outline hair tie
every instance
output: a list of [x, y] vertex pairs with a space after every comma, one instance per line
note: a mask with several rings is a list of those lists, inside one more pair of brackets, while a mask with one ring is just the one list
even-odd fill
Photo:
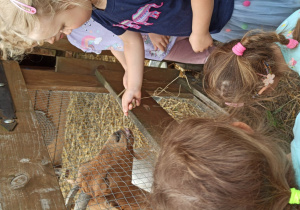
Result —
[[31, 14], [35, 14], [36, 12], [36, 8], [33, 7], [25, 4], [16, 0], [10, 0], [11, 2], [12, 3], [17, 7], [23, 11], [28, 13]]
[[296, 47], [299, 43], [297, 40], [293, 39], [289, 39], [289, 43], [286, 45], [287, 48], [292, 49]]
[[300, 204], [300, 190], [294, 189], [296, 188], [291, 188], [290, 191], [291, 189], [290, 201], [289, 199], [289, 204]]
[[239, 41], [232, 49], [232, 50], [234, 53], [235, 54], [238, 56], [242, 56], [244, 52], [246, 49]]

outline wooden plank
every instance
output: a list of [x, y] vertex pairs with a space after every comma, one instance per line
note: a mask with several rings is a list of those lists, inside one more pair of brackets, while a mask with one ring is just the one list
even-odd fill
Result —
[[[122, 67], [120, 63], [106, 62], [104, 61], [90, 60], [71, 58], [61, 57], [57, 57], [56, 64], [56, 72], [74, 74], [95, 75], [95, 70], [96, 70], [98, 66], [102, 65], [105, 69], [108, 69], [112, 70], [112, 77], [121, 75], [120, 71], [124, 73], [123, 67]], [[173, 80], [177, 75], [178, 77], [179, 72], [178, 70], [170, 69], [157, 68], [149, 67], [145, 67], [144, 74], [144, 80], [147, 81], [162, 81], [169, 82]], [[159, 73], [159, 76], [157, 76], [157, 73]], [[119, 78], [116, 80], [119, 81]]]
[[34, 70], [25, 70], [21, 69], [28, 89], [52, 90], [67, 91], [93, 92], [102, 93], [109, 93], [98, 80], [95, 76], [89, 75], [70, 74], [54, 72]]
[[[33, 52], [30, 53], [32, 54], [36, 54], [50, 56], [56, 56], [59, 54], [63, 54], [66, 56], [73, 56], [73, 54], [88, 54], [76, 47], [71, 44], [66, 37], [65, 38], [58, 41], [53, 44], [52, 44], [45, 42], [44, 45], [40, 46], [34, 48]], [[103, 50], [101, 54], [101, 55], [105, 55], [112, 56], [112, 52], [111, 54], [110, 50]], [[91, 56], [93, 57], [97, 57], [98, 55], [94, 53], [88, 53], [93, 55]]]
[[[207, 108], [209, 108], [214, 111], [210, 113], [214, 114], [213, 113], [215, 114], [215, 116], [219, 114], [228, 114], [225, 110], [220, 107], [214, 102], [210, 99], [204, 94], [203, 93], [204, 91], [202, 87], [197, 83], [190, 83], [189, 82], [190, 86], [187, 84], [186, 79], [182, 78], [180, 78], [177, 82], [182, 85], [183, 88], [189, 91], [199, 100], [207, 106]], [[188, 77], [190, 81], [191, 78]]]
[[[76, 52], [85, 53], [82, 50], [74, 46], [70, 43], [66, 37], [62, 39], [61, 39], [53, 44], [47, 43], [47, 42], [42, 46], [39, 48], [44, 48], [56, 50], [67, 51]], [[101, 54], [102, 55], [108, 55], [112, 56], [112, 52], [111, 54], [110, 50], [103, 50]], [[88, 53], [91, 54], [97, 55], [98, 54], [92, 53]]]
[[[95, 75], [95, 71], [100, 64], [103, 68], [111, 70], [110, 75], [110, 82], [119, 83], [123, 84], [122, 81], [124, 71], [120, 63], [116, 63], [101, 61], [95, 61], [80, 59], [69, 58], [61, 57], [57, 57], [56, 70], [59, 73], [77, 74], [90, 75]], [[158, 87], [163, 88], [165, 87], [179, 75], [179, 71], [172, 69], [166, 69], [149, 67], [145, 67], [145, 70], [143, 82], [143, 88], [148, 94], [153, 95]], [[180, 86], [175, 82], [168, 86], [167, 92], [162, 92], [159, 96], [170, 96], [170, 93], [175, 96], [183, 98], [193, 98], [193, 95], [188, 91], [184, 89], [180, 89]], [[178, 95], [180, 91], [180, 95]]]
[[39, 210], [56, 209], [60, 210], [65, 209], [64, 202], [56, 177], [53, 170], [47, 150], [45, 146], [39, 129], [38, 124], [26, 87], [21, 71], [17, 62], [9, 61], [3, 63], [16, 109], [16, 113], [18, 124], [14, 131], [10, 132], [0, 128], [0, 163], [1, 167], [0, 174], [1, 179], [0, 184], [0, 202], [1, 210], [21, 209], [24, 210]]
[[[122, 67], [120, 63], [106, 62], [104, 61], [90, 60], [71, 58], [61, 57], [57, 57], [56, 64], [56, 72], [74, 74], [95, 75], [95, 71], [99, 65], [103, 66], [106, 69], [110, 69], [114, 75], [113, 77], [116, 75], [121, 75], [120, 71], [124, 73], [123, 67]], [[169, 69], [149, 67], [145, 67], [144, 74], [144, 79], [148, 81], [170, 81], [180, 74], [178, 70], [170, 69]], [[159, 73], [159, 76], [157, 76], [157, 73]]]
[[[43, 90], [69, 91], [89, 92], [104, 93], [108, 93], [108, 90], [97, 80], [96, 76], [88, 75], [72, 74], [56, 72], [47, 71], [31, 70], [25, 70], [21, 69], [28, 89]], [[143, 84], [143, 88], [152, 96], [158, 87], [166, 87], [167, 83], [163, 81], [149, 81], [145, 80]], [[159, 96], [170, 96], [170, 93], [177, 96], [180, 90], [179, 85], [175, 83], [171, 84], [167, 90], [167, 91], [171, 93], [163, 92]], [[194, 96], [188, 91], [181, 89], [184, 91], [181, 91], [179, 97], [184, 98], [191, 98]], [[111, 71], [111, 75], [115, 76], [118, 79], [112, 78], [116, 83], [121, 84], [119, 78], [123, 78], [123, 73], [118, 72], [117, 75]]]
[[55, 51], [57, 50], [43, 48], [39, 47], [37, 47], [30, 53], [33, 54], [48, 56], [55, 57], [57, 52]]
[[[157, 102], [144, 91], [142, 89], [142, 105], [136, 108], [131, 111], [129, 111], [129, 115], [135, 124], [155, 148], [159, 147], [161, 134], [163, 133], [164, 129], [173, 119]], [[111, 82], [112, 79], [111, 74], [111, 70], [107, 69], [103, 66], [99, 66], [96, 72], [97, 77], [116, 99], [121, 106], [121, 98], [117, 96], [123, 89], [122, 81], [118, 82], [120, 83]]]
[[75, 74], [91, 75], [95, 75], [95, 71], [99, 65], [109, 65], [119, 70], [123, 70], [121, 64], [96, 60], [77, 59], [75, 58], [57, 57], [56, 62], [56, 68], [55, 66], [56, 72], [62, 73]]

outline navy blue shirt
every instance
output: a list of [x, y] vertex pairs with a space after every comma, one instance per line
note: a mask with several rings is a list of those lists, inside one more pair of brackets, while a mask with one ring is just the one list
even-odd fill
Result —
[[[168, 1], [160, 0], [107, 0], [107, 5], [105, 11], [96, 9], [92, 13], [92, 18], [103, 26], [117, 35], [122, 35], [127, 30], [129, 30], [147, 33], [154, 33], [172, 36], [189, 36], [192, 31], [192, 17], [191, 0], [166, 0]], [[210, 33], [218, 33], [230, 19], [233, 11], [234, 4], [234, 0], [214, 0], [214, 8], [209, 29]]]

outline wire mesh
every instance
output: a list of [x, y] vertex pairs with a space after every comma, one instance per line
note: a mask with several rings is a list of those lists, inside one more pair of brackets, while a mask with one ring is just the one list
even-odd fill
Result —
[[37, 119], [39, 123], [40, 129], [43, 137], [44, 143], [45, 141], [46, 146], [48, 146], [52, 143], [56, 136], [56, 132], [57, 132], [55, 127], [51, 120], [50, 121], [48, 117], [47, 119], [46, 113], [42, 111], [36, 110], [35, 112]]
[[[59, 182], [61, 190], [66, 202], [66, 209], [152, 209], [147, 202], [152, 183], [152, 176], [157, 152], [128, 117], [124, 117], [122, 111], [114, 98], [108, 94], [54, 91], [38, 90], [28, 90], [30, 94], [38, 119], [41, 124], [40, 128]], [[192, 103], [185, 103], [178, 99], [162, 99], [158, 102], [178, 121], [185, 116], [202, 116], [206, 114], [199, 108], [192, 107]], [[184, 111], [178, 107], [185, 107]]]

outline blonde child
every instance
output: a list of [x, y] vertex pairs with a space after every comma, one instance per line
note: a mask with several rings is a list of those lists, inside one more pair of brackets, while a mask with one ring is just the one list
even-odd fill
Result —
[[284, 21], [279, 26], [275, 32], [252, 31], [247, 34], [240, 40], [236, 40], [223, 44], [216, 48], [208, 60], [204, 67], [204, 86], [207, 93], [214, 99], [222, 104], [235, 107], [241, 107], [244, 105], [250, 105], [261, 100], [265, 100], [265, 96], [268, 91], [274, 89], [280, 77], [292, 70], [300, 73], [299, 59], [300, 49], [298, 42], [300, 38], [299, 34], [300, 30], [300, 10], [297, 10]]
[[[165, 1], [151, 0], [137, 1], [133, 0], [129, 1], [115, 0], [111, 1], [103, 0], [80, 0], [73, 1], [63, 0], [59, 1], [49, 0], [0, 0], [1, 4], [1, 26], [11, 34], [16, 33], [21, 37], [26, 37], [39, 42], [50, 40], [54, 38], [59, 39], [62, 33], [70, 34], [72, 29], [77, 28], [88, 20], [91, 14], [91, 2], [99, 9], [93, 10], [92, 17], [103, 26], [120, 36], [124, 43], [124, 48], [126, 63], [128, 67], [128, 77], [127, 75], [128, 86], [122, 98], [122, 103], [124, 114], [128, 115], [128, 110], [132, 109], [133, 104], [140, 104], [143, 73], [143, 64], [144, 54], [142, 38], [140, 32], [153, 33], [171, 36], [188, 36], [192, 47], [195, 52], [200, 52], [212, 45], [212, 38], [210, 33], [218, 33], [226, 24], [229, 20], [239, 14], [233, 10], [239, 11], [240, 7], [249, 8], [248, 12], [242, 12], [242, 15], [247, 16], [247, 20], [256, 17], [256, 12], [266, 13], [266, 11], [272, 11], [267, 13], [271, 18], [262, 24], [273, 26], [277, 24], [274, 17], [278, 20], [283, 19], [295, 9], [300, 7], [300, 0], [277, 0], [276, 2], [267, 0], [258, 0], [262, 3], [262, 8], [254, 8], [248, 0], [246, 4], [241, 0], [193, 0], [189, 1], [179, 0]], [[255, 22], [260, 26], [260, 18]]]
[[[284, 150], [273, 137], [266, 136], [254, 131], [244, 123], [238, 122], [233, 123], [228, 120], [198, 119], [188, 119], [177, 125], [171, 125], [165, 132], [162, 138], [161, 150], [155, 168], [151, 199], [151, 206], [157, 210], [205, 209], [209, 210], [230, 209], [300, 209], [299, 172], [299, 147], [292, 147], [293, 164], [291, 163]], [[294, 143], [300, 143], [299, 134], [295, 135]], [[296, 178], [294, 172], [293, 165], [296, 171]]]
[[23, 0], [19, 1], [15, 0], [0, 0], [1, 5], [0, 22], [0, 38], [1, 54], [3, 59], [13, 58], [31, 50], [31, 48], [38, 45], [42, 45], [46, 41], [50, 42], [53, 40], [58, 40], [65, 34], [69, 34], [74, 29], [79, 27], [83, 24], [91, 17], [92, 7], [90, 0], [76, 0], [72, 1], [64, 0], [57, 1], [51, 0]]

